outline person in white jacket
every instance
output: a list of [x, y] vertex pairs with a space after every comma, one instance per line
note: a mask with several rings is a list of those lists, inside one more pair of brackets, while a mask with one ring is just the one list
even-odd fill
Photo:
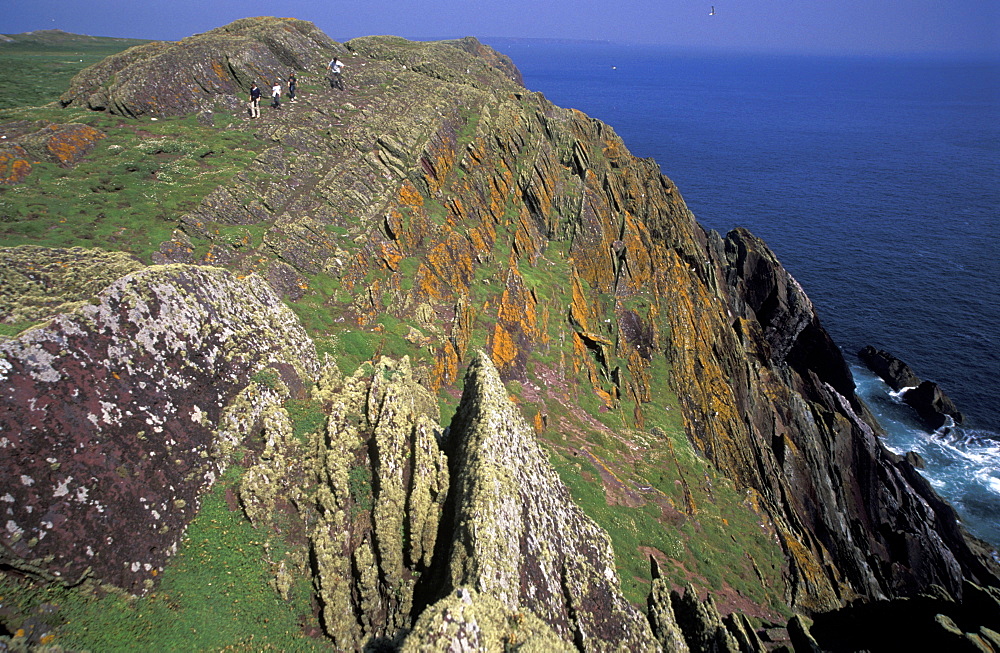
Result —
[[275, 81], [272, 87], [272, 108], [281, 108], [281, 101], [280, 101], [282, 90], [280, 79]]
[[341, 71], [344, 65], [336, 56], [328, 65], [328, 69], [330, 72], [330, 83], [332, 88], [337, 88], [344, 91], [345, 89], [342, 79]]

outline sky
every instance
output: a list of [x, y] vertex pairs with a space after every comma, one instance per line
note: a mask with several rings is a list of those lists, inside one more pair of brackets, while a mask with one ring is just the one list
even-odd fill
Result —
[[[691, 49], [847, 54], [898, 54], [935, 53], [1000, 55], [1000, 2], [996, 0], [693, 0], [367, 0], [15, 0], [0, 0], [0, 35], [55, 28], [69, 32], [99, 36], [176, 40], [249, 16], [288, 16], [311, 21], [337, 41], [373, 34], [392, 34], [409, 38], [510, 37], [600, 40], [624, 43], [652, 43]], [[709, 16], [713, 3], [717, 15]]]

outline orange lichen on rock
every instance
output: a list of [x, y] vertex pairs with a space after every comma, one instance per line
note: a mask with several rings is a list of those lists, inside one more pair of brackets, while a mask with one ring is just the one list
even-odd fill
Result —
[[397, 271], [399, 268], [399, 263], [404, 257], [398, 245], [393, 242], [380, 242], [379, 245], [382, 260], [387, 268], [392, 271]]
[[591, 309], [586, 299], [580, 278], [574, 265], [572, 272], [572, 301], [570, 307], [570, 316], [571, 322], [575, 323], [581, 330], [590, 331]]
[[447, 239], [430, 249], [425, 258], [418, 268], [413, 288], [418, 301], [436, 302], [449, 300], [455, 297], [468, 294], [473, 275], [474, 264], [472, 246], [469, 240], [457, 232], [449, 230]]
[[94, 146], [99, 140], [105, 138], [105, 134], [87, 125], [79, 124], [69, 124], [65, 125], [53, 125], [49, 128], [54, 132], [47, 140], [46, 146], [49, 153], [60, 166], [69, 167], [79, 162]]
[[535, 413], [533, 417], [532, 422], [533, 429], [536, 435], [540, 436], [544, 431], [546, 424], [546, 418], [540, 411]]
[[504, 290], [500, 297], [496, 311], [496, 321], [487, 343], [487, 347], [499, 372], [506, 378], [525, 378], [528, 355], [537, 343], [538, 335], [537, 310], [537, 297], [525, 285], [523, 279], [515, 264], [508, 270]]
[[627, 210], [624, 214], [624, 228], [621, 240], [621, 249], [624, 268], [620, 271], [618, 292], [636, 293], [647, 287], [652, 281], [654, 268], [652, 256], [647, 245], [650, 241], [650, 237], [644, 223], [635, 219]]
[[435, 358], [433, 367], [431, 373], [431, 386], [430, 390], [435, 393], [443, 386], [447, 386], [452, 384], [458, 379], [459, 353], [455, 346], [451, 340], [445, 339], [435, 351]]
[[458, 116], [454, 116], [450, 119], [443, 121], [440, 128], [429, 141], [420, 159], [420, 166], [423, 172], [423, 178], [431, 194], [435, 195], [441, 191], [448, 176], [454, 168], [456, 163], [456, 133]]
[[507, 329], [505, 324], [496, 323], [488, 341], [488, 348], [495, 365], [502, 376], [505, 371], [513, 367], [520, 353], [520, 349], [512, 334]]
[[612, 218], [612, 210], [602, 189], [600, 179], [588, 169], [585, 174], [585, 196], [583, 206], [579, 216], [580, 224], [573, 238], [570, 254], [576, 262], [580, 275], [600, 292], [609, 292], [613, 290], [615, 275], [615, 265], [612, 256], [616, 244], [614, 236], [618, 230]]
[[15, 145], [0, 149], [0, 183], [5, 184], [15, 184], [24, 180], [31, 173], [31, 165], [28, 160], [28, 154], [22, 147]]
[[399, 202], [402, 206], [416, 209], [418, 208], [422, 209], [424, 205], [424, 198], [410, 180], [404, 180], [400, 187], [397, 195]]

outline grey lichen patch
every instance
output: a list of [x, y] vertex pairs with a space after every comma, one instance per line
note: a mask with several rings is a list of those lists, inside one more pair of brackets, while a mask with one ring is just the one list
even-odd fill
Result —
[[683, 633], [678, 625], [674, 612], [671, 600], [670, 586], [664, 579], [659, 577], [658, 568], [651, 583], [651, 588], [648, 600], [648, 616], [655, 638], [665, 651], [680, 653], [686, 653], [689, 649]]
[[[241, 479], [239, 489], [239, 499], [246, 515], [255, 525], [270, 524], [278, 509], [278, 501], [301, 502], [302, 489], [296, 481], [302, 477], [302, 468], [305, 461], [305, 453], [293, 435], [291, 420], [282, 404], [272, 401], [264, 404], [260, 412], [260, 432], [264, 442], [257, 464], [246, 470]], [[264, 398], [271, 399], [266, 393]]]
[[462, 470], [454, 483], [456, 507], [454, 542], [449, 562], [451, 587], [472, 587], [495, 598], [510, 610], [527, 608], [547, 623], [566, 641], [576, 641], [585, 650], [602, 650], [614, 645], [646, 651], [654, 646], [648, 621], [623, 598], [614, 565], [614, 558], [608, 535], [574, 504], [570, 495], [534, 439], [531, 430], [507, 394], [489, 357], [481, 351], [468, 370], [462, 400], [450, 433], [456, 444], [456, 468]]
[[317, 449], [315, 506], [318, 517], [309, 535], [316, 565], [314, 583], [322, 607], [326, 629], [339, 648], [355, 649], [374, 639], [392, 640], [410, 627], [414, 588], [418, 577], [429, 567], [448, 484], [447, 460], [439, 447], [438, 406], [432, 395], [416, 382], [408, 358], [396, 362], [383, 357], [375, 366], [367, 364], [347, 378], [328, 367], [321, 375], [312, 397], [327, 406], [328, 420]]
[[479, 593], [469, 588], [459, 588], [423, 612], [400, 649], [403, 653], [446, 650], [469, 651], [503, 651], [542, 652], [577, 651], [573, 645], [561, 639], [549, 625], [528, 610], [512, 608], [488, 594]]
[[[273, 436], [265, 448], [273, 459], [282, 449], [276, 444], [286, 437], [287, 417], [273, 412], [282, 398], [277, 389], [310, 385], [319, 369], [314, 347], [292, 311], [258, 279], [241, 279], [215, 268], [174, 265], [145, 268], [121, 278], [97, 295], [96, 304], [86, 304], [0, 345], [0, 477], [28, 479], [7, 489], [13, 500], [5, 510], [12, 527], [0, 532], [3, 564], [44, 566], [47, 575], [73, 582], [84, 573], [135, 592], [147, 591], [154, 581], [151, 570], [160, 570], [198, 506], [201, 494], [213, 483], [231, 455], [262, 420]], [[282, 380], [272, 388], [251, 383], [248, 378], [265, 367], [277, 370]], [[254, 505], [269, 506], [273, 487], [256, 477]]]
[[429, 568], [431, 564], [444, 504], [449, 488], [448, 461], [446, 455], [437, 447], [437, 440], [440, 436], [440, 427], [423, 413], [417, 417], [413, 432], [414, 444], [412, 479], [408, 510], [410, 546], [409, 558], [414, 565]]
[[0, 322], [11, 324], [26, 322], [40, 322], [66, 312], [96, 297], [99, 292], [116, 280], [143, 267], [141, 263], [126, 253], [82, 248], [52, 248], [24, 245], [25, 246], [0, 248]]

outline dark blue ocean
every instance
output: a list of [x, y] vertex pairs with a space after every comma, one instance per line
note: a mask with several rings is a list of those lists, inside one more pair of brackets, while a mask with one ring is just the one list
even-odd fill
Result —
[[[970, 531], [1000, 546], [1000, 135], [1000, 61], [918, 58], [868, 58], [690, 53], [656, 47], [598, 43], [485, 40], [516, 62], [529, 89], [541, 92], [556, 105], [576, 108], [611, 125], [635, 155], [654, 158], [677, 186], [702, 225], [722, 233], [741, 225], [764, 239], [811, 296], [823, 323], [853, 365], [859, 390], [887, 430], [886, 445], [895, 452], [918, 451], [927, 461], [926, 475], [939, 492], [955, 505]], [[966, 415], [966, 424], [946, 435], [929, 433], [856, 359], [856, 351], [869, 344], [885, 349], [908, 363], [920, 377], [938, 382]]]

